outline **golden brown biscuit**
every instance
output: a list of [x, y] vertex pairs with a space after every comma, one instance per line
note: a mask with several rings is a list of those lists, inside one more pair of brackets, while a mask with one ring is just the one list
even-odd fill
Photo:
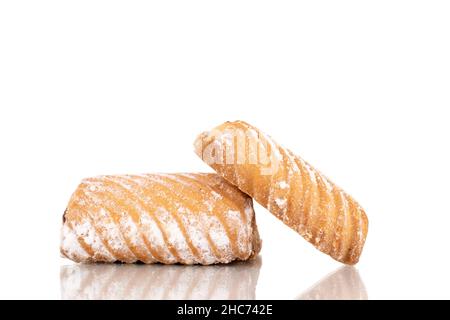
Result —
[[361, 254], [368, 230], [368, 220], [364, 211], [355, 200], [309, 164], [289, 150], [282, 147], [271, 138], [256, 128], [242, 121], [224, 123], [209, 132], [201, 133], [194, 143], [196, 153], [220, 175], [253, 198], [286, 224], [300, 234], [322, 252], [341, 262], [348, 264], [353, 264], [357, 263]]
[[252, 199], [217, 175], [196, 173], [198, 174], [157, 174], [102, 176], [84, 179], [72, 196], [64, 215], [62, 231], [61, 251], [62, 255], [77, 262], [119, 262], [131, 263], [135, 262], [172, 264], [176, 263], [189, 264], [205, 264], [226, 263], [236, 260], [246, 260], [257, 255], [260, 249], [260, 240], [255, 221]]

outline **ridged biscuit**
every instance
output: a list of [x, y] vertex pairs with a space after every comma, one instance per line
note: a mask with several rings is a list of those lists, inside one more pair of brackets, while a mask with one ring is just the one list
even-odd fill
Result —
[[184, 264], [205, 264], [226, 263], [236, 260], [246, 260], [258, 254], [261, 243], [256, 225], [252, 201], [249, 197], [217, 175], [196, 173], [197, 174], [154, 174], [102, 176], [84, 179], [73, 194], [63, 217], [61, 252], [63, 256], [77, 262], [113, 262], [118, 261], [128, 263], [141, 262], [145, 263]]
[[353, 264], [357, 263], [361, 254], [368, 230], [368, 220], [364, 211], [356, 201], [322, 174], [301, 158], [278, 144], [270, 137], [251, 125], [242, 121], [224, 123], [209, 132], [201, 133], [194, 143], [196, 153], [219, 174], [250, 196], [290, 227], [296, 231], [321, 251], [341, 262], [348, 264]]

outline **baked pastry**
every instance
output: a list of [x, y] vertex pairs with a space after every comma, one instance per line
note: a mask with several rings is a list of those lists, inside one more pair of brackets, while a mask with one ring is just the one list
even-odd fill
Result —
[[126, 264], [74, 264], [61, 267], [60, 273], [61, 293], [61, 299], [87, 299], [91, 300], [108, 299], [121, 300], [125, 299], [138, 300], [148, 299], [179, 300], [241, 300], [255, 300], [255, 291], [262, 260], [258, 257], [249, 261], [222, 265], [214, 265], [206, 267], [195, 266], [167, 265], [156, 264], [152, 265]]
[[157, 174], [102, 176], [84, 179], [73, 194], [63, 217], [61, 252], [63, 256], [77, 262], [113, 262], [117, 261], [127, 263], [142, 262], [148, 264], [154, 263], [175, 264], [205, 264], [226, 263], [236, 260], [246, 260], [258, 254], [261, 243], [256, 225], [252, 201], [249, 197], [217, 175], [196, 173], [198, 174]]
[[224, 123], [209, 132], [202, 133], [198, 136], [194, 144], [196, 153], [219, 174], [250, 196], [290, 227], [296, 231], [321, 251], [341, 262], [348, 264], [353, 264], [357, 263], [361, 254], [368, 230], [368, 220], [364, 211], [356, 201], [322, 174], [301, 158], [278, 144], [273, 139], [256, 128], [242, 121]]

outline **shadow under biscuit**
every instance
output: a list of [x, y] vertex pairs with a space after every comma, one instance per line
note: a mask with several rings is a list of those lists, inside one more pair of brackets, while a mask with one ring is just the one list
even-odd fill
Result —
[[356, 268], [349, 266], [343, 266], [329, 275], [328, 275], [312, 287], [297, 297], [298, 300], [368, 300], [368, 295], [365, 286]]
[[254, 260], [243, 262], [237, 262], [226, 265], [196, 266], [171, 265], [103, 264], [81, 264], [62, 266], [60, 270], [61, 299], [193, 299], [255, 299], [255, 291], [262, 262], [260, 256]]

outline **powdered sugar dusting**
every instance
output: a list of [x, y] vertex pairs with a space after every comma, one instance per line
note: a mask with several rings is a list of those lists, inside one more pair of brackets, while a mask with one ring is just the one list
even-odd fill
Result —
[[214, 191], [211, 192], [211, 193], [213, 197], [216, 201], [218, 201], [224, 198], [223, 197], [223, 196], [218, 193]]
[[329, 180], [328, 179], [328, 178], [323, 175], [324, 174], [318, 173], [319, 178], [322, 180], [326, 187], [328, 192], [332, 192], [333, 191], [333, 187]]
[[200, 220], [197, 215], [187, 214], [181, 214], [180, 217], [182, 220], [190, 239], [193, 246], [198, 250], [200, 258], [195, 260], [197, 263], [208, 264], [213, 264], [216, 258], [209, 244], [202, 224]]
[[164, 263], [176, 263], [177, 259], [168, 249], [161, 229], [153, 217], [154, 212], [150, 212], [143, 206], [152, 207], [153, 205], [151, 199], [145, 195], [143, 188], [148, 187], [149, 180], [147, 176], [143, 175], [132, 176], [127, 175], [123, 176], [116, 176], [113, 178], [115, 182], [133, 194], [137, 199], [141, 199], [141, 201], [132, 201], [129, 199], [127, 203], [129, 207], [133, 208], [137, 213], [139, 217], [139, 228], [142, 235], [147, 238], [153, 248], [157, 249], [162, 258]]
[[254, 214], [254, 212], [253, 203], [251, 199], [249, 199], [251, 198], [247, 199], [244, 211], [246, 216], [246, 221], [250, 224], [251, 224]]
[[234, 142], [234, 135], [230, 132], [225, 132], [220, 135], [220, 140], [228, 146], [232, 146]]
[[168, 237], [169, 245], [173, 246], [176, 250], [180, 258], [185, 263], [191, 264], [194, 262], [194, 258], [191, 252], [187, 243], [186, 239], [182, 233], [176, 221], [165, 208], [160, 207], [156, 210], [156, 214], [159, 219], [167, 233]]
[[212, 241], [217, 248], [222, 254], [224, 258], [219, 262], [226, 263], [233, 261], [234, 257], [232, 252], [230, 240], [223, 226], [219, 220], [215, 216], [205, 215], [201, 215], [204, 219], [206, 218], [209, 224], [209, 235]]
[[[111, 214], [107, 208], [115, 208], [116, 204], [112, 201], [108, 199], [100, 198], [99, 193], [95, 192], [86, 192], [93, 207], [88, 213], [103, 232], [102, 233], [110, 248], [128, 257], [132, 260], [136, 261], [137, 259], [133, 253], [128, 247], [119, 227], [115, 222]], [[90, 182], [90, 187], [95, 186], [99, 190], [103, 190], [106, 188], [98, 182]]]
[[[64, 254], [76, 261], [96, 261], [100, 256], [102, 261], [115, 261], [119, 256], [129, 263], [145, 257], [145, 263], [157, 262], [170, 263], [180, 262], [187, 264], [199, 263], [203, 264], [224, 263], [248, 256], [252, 253], [252, 222], [254, 218], [251, 200], [220, 179], [214, 174], [155, 174], [151, 175], [141, 175], [105, 176], [84, 180], [81, 186], [83, 196], [74, 199], [85, 211], [86, 216], [74, 221], [74, 231], [72, 235], [66, 225], [68, 221], [64, 224], [61, 249]], [[77, 237], [82, 238], [96, 254], [92, 259], [77, 242]], [[237, 202], [224, 199], [231, 197], [244, 197]], [[89, 223], [95, 220], [95, 226]], [[72, 254], [66, 253], [66, 247]], [[232, 233], [236, 237], [229, 238]]]
[[119, 224], [120, 222], [121, 229], [126, 237], [134, 247], [143, 248], [146, 253], [146, 260], [155, 260], [151, 255], [146, 249], [146, 246], [142, 238], [137, 226], [135, 222], [131, 217], [131, 216], [123, 212], [120, 219]]
[[113, 220], [107, 210], [101, 207], [99, 207], [95, 216], [95, 223], [102, 229], [102, 233], [106, 242], [107, 242], [110, 248], [115, 252], [119, 252], [135, 261], [137, 259], [128, 247], [120, 230], [118, 226]]
[[[346, 198], [343, 192], [339, 192], [341, 199], [343, 207], [343, 212], [339, 213], [338, 219], [342, 219], [342, 234], [347, 231], [349, 223], [348, 224], [349, 220], [347, 216], [346, 212], [348, 212], [348, 203]], [[341, 248], [341, 253], [340, 251], [339, 259], [343, 259], [347, 249], [345, 245], [344, 244]]]
[[277, 183], [279, 184], [278, 185], [280, 189], [285, 189], [289, 187], [289, 185], [285, 182], [287, 181], [281, 181]]
[[248, 245], [250, 244], [248, 240], [248, 236], [249, 228], [246, 228], [238, 227], [243, 225], [243, 222], [241, 218], [241, 214], [239, 211], [233, 210], [228, 210], [226, 214], [227, 220], [228, 222], [229, 220], [229, 225], [236, 229], [237, 237], [237, 241], [239, 252], [247, 252], [248, 250]]
[[61, 250], [67, 255], [72, 259], [78, 261], [85, 261], [89, 259], [89, 255], [81, 246], [75, 233], [68, 225], [69, 224], [64, 224], [62, 228], [61, 237]]
[[281, 208], [285, 207], [287, 203], [287, 199], [282, 198], [278, 198], [274, 200], [276, 201], [275, 202], [278, 207]]
[[141, 215], [141, 228], [143, 232], [147, 237], [152, 246], [157, 249], [161, 256], [163, 260], [159, 262], [170, 263], [176, 263], [177, 261], [176, 259], [168, 249], [163, 237], [162, 233], [155, 221], [151, 217], [151, 216], [146, 213]]
[[87, 245], [91, 247], [94, 252], [95, 252], [94, 257], [95, 259], [95, 255], [99, 255], [105, 257], [106, 257], [107, 261], [112, 262], [116, 260], [116, 259], [105, 247], [101, 241], [97, 233], [91, 223], [86, 219], [81, 223], [73, 222], [73, 228], [74, 232], [78, 238], [82, 238]]

